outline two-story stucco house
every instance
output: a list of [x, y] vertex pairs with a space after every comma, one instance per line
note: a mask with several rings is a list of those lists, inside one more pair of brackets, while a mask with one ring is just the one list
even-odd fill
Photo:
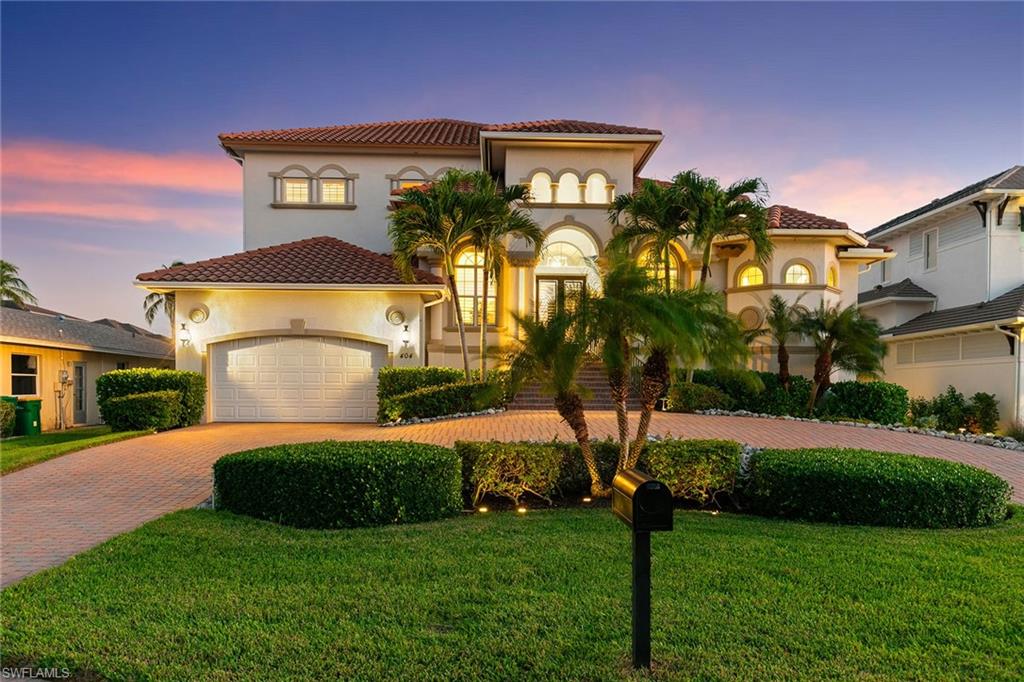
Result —
[[[394, 191], [428, 182], [451, 168], [487, 171], [503, 182], [530, 185], [532, 216], [547, 236], [541, 256], [510, 243], [510, 264], [490, 290], [489, 321], [476, 320], [483, 281], [479, 258], [469, 245], [456, 258], [456, 275], [465, 321], [471, 330], [486, 322], [491, 348], [506, 345], [519, 334], [514, 315], [543, 314], [576, 288], [600, 285], [595, 268], [615, 230], [607, 215], [613, 197], [633, 191], [634, 183], [663, 138], [660, 130], [567, 120], [484, 125], [450, 118], [222, 134], [221, 146], [244, 167], [244, 252], [139, 275], [137, 284], [148, 289], [176, 292], [177, 367], [205, 372], [210, 386], [209, 421], [369, 421], [375, 417], [376, 370], [382, 366], [461, 365], [453, 305], [447, 300], [439, 262], [426, 255], [411, 282], [402, 280], [392, 265], [387, 227]], [[823, 300], [844, 306], [856, 302], [858, 271], [893, 255], [840, 222], [784, 206], [772, 206], [770, 228], [777, 247], [771, 262], [758, 265], [744, 240], [723, 241], [715, 250], [711, 283], [726, 292], [729, 308], [751, 327], [759, 326], [766, 301], [776, 291], [811, 308]], [[699, 257], [684, 243], [678, 244], [672, 269], [679, 287], [691, 284], [699, 274]], [[771, 350], [766, 348], [757, 363], [768, 365]], [[649, 254], [642, 248], [636, 255], [643, 263]]]
[[1024, 166], [1015, 166], [895, 218], [867, 232], [871, 240], [890, 247], [898, 255], [861, 275], [859, 305], [866, 314], [876, 317], [885, 329], [890, 352], [885, 362], [886, 379], [906, 386], [912, 395], [932, 397], [952, 384], [968, 396], [981, 390], [997, 395], [1003, 423], [1024, 419], [1024, 358], [1021, 353], [1024, 314]]

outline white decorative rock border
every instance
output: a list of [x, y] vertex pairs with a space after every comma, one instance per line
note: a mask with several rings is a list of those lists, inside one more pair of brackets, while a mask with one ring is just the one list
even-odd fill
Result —
[[425, 423], [484, 415], [491, 415], [507, 411], [506, 408], [492, 408], [482, 411], [462, 413], [432, 417], [402, 419], [391, 422], [377, 424], [380, 427], [390, 427]]
[[888, 425], [847, 421], [834, 421], [815, 418], [809, 418], [773, 415], [765, 413], [756, 413], [744, 410], [737, 410], [733, 411], [717, 409], [695, 411], [694, 414], [713, 416], [737, 416], [790, 421], [831, 424], [880, 430], [919, 434], [946, 439], [986, 445], [1003, 449], [1024, 452], [1024, 443], [1011, 437], [992, 434], [953, 433], [934, 429], [900, 425]]

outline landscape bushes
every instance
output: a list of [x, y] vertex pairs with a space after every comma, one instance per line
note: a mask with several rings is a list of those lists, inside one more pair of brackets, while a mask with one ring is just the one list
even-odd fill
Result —
[[16, 409], [14, 405], [6, 401], [0, 401], [0, 437], [6, 438], [14, 434]]
[[722, 391], [716, 387], [693, 382], [677, 381], [670, 386], [667, 397], [667, 410], [671, 412], [691, 413], [699, 411], [714, 409], [732, 409], [733, 400]]
[[384, 367], [379, 370], [377, 394], [379, 402], [384, 400], [419, 389], [457, 383], [464, 381], [465, 374], [462, 370], [446, 367]]
[[825, 396], [816, 414], [823, 417], [839, 419], [862, 420], [888, 425], [905, 423], [909, 408], [909, 401], [906, 388], [897, 384], [880, 381], [844, 381], [833, 384]]
[[909, 403], [910, 423], [916, 426], [952, 432], [957, 432], [962, 428], [971, 433], [990, 433], [996, 429], [999, 419], [998, 401], [993, 394], [979, 392], [973, 395], [969, 400], [953, 386], [948, 386], [946, 391], [933, 399], [921, 398], [913, 398]]
[[[714, 387], [726, 395], [731, 402], [731, 406], [723, 409], [741, 410], [774, 415], [806, 416], [812, 383], [807, 379], [798, 375], [791, 376], [789, 390], [787, 391], [776, 374], [769, 372], [756, 372], [748, 370], [694, 370], [693, 383]], [[674, 386], [685, 383], [686, 375], [684, 371], [677, 371], [674, 375]]]
[[181, 418], [181, 393], [173, 389], [132, 394], [110, 398], [105, 401], [103, 411], [104, 420], [114, 431], [151, 430], [163, 431], [178, 426]]
[[848, 449], [806, 449], [802, 450], [765, 450], [752, 454], [747, 475], [742, 482], [742, 498], [752, 511], [762, 515], [831, 523], [934, 528], [986, 526], [1002, 520], [1007, 516], [1010, 486], [998, 476], [969, 465], [926, 457]]
[[135, 394], [163, 391], [175, 391], [179, 393], [180, 407], [177, 423], [173, 426], [190, 426], [200, 422], [204, 413], [206, 389], [205, 379], [200, 373], [180, 370], [149, 368], [130, 369], [110, 371], [99, 376], [96, 381], [96, 392], [101, 416], [106, 423], [113, 425], [107, 413], [109, 400]]
[[418, 367], [414, 368], [381, 368], [378, 380], [378, 421], [384, 423], [405, 419], [437, 417], [503, 407], [511, 398], [508, 394], [507, 372], [495, 370], [488, 373], [488, 382], [478, 382], [479, 372], [471, 374], [474, 379], [468, 382], [464, 380], [465, 372], [443, 367]]
[[527, 443], [509, 443], [492, 442], [481, 444], [477, 447], [470, 471], [471, 481], [474, 485], [473, 504], [477, 503], [486, 495], [493, 495], [505, 498], [516, 504], [527, 493], [548, 501], [558, 481], [564, 454], [559, 448]]
[[647, 447], [647, 471], [655, 478], [666, 484], [675, 498], [694, 502], [703, 505], [714, 499], [718, 493], [733, 493], [740, 464], [742, 449], [738, 442], [726, 440], [706, 440], [692, 439], [686, 440], [667, 439], [649, 443]]
[[432, 445], [394, 441], [325, 441], [268, 447], [227, 455], [214, 463], [214, 498], [216, 508], [302, 528], [340, 528], [426, 521], [452, 515], [460, 509], [461, 465], [454, 450]]

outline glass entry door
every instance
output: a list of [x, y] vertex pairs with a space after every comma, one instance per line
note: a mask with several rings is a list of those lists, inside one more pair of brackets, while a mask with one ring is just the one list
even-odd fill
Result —
[[537, 316], [540, 320], [549, 320], [557, 313], [566, 311], [572, 312], [586, 293], [586, 282], [585, 277], [573, 276], [538, 276], [536, 288]]

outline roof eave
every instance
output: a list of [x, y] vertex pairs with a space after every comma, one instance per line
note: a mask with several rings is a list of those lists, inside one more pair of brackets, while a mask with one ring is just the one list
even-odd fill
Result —
[[1010, 326], [1024, 326], [1024, 317], [1016, 316], [998, 320], [947, 327], [942, 327], [903, 334], [895, 334], [888, 330], [879, 337], [881, 338], [895, 340], [912, 340], [924, 337], [962, 333], [974, 331], [994, 330], [999, 327]]
[[555, 133], [500, 131], [489, 131], [481, 130], [479, 134], [480, 142], [480, 153], [482, 166], [489, 169], [490, 155], [486, 152], [490, 141], [529, 141], [533, 140], [548, 142], [589, 142], [646, 144], [645, 149], [634, 164], [634, 175], [640, 172], [664, 138], [664, 134], [614, 133]]
[[108, 354], [144, 357], [155, 359], [171, 359], [173, 355], [173, 349], [169, 346], [167, 351], [163, 353], [152, 353], [144, 351], [76, 343], [59, 340], [0, 335], [0, 343], [75, 350]]
[[933, 217], [945, 211], [976, 200], [985, 196], [1000, 196], [1008, 194], [1012, 196], [1024, 196], [1024, 190], [1011, 189], [983, 188], [977, 192], [962, 198], [937, 207], [932, 210], [886, 228], [880, 231], [869, 230], [865, 235], [874, 239], [908, 228], [925, 219]]
[[339, 284], [317, 283], [257, 283], [235, 282], [178, 282], [141, 280], [135, 279], [132, 284], [136, 287], [152, 291], [162, 292], [180, 290], [299, 290], [326, 291], [378, 291], [429, 292], [444, 291], [446, 287], [444, 283], [384, 284]]
[[877, 307], [884, 304], [893, 303], [900, 303], [904, 302], [911, 303], [918, 303], [923, 302], [932, 303], [937, 300], [935, 296], [928, 297], [922, 296], [885, 296], [883, 297], [869, 300], [865, 302], [858, 302], [858, 307], [862, 309]]

